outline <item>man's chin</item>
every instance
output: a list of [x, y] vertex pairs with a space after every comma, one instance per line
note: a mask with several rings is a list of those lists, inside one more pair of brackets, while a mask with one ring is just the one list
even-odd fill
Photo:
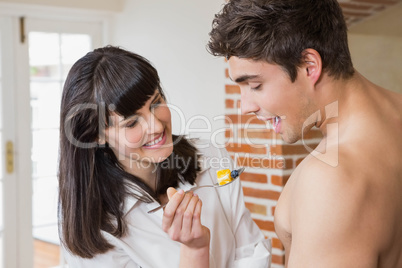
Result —
[[281, 137], [284, 142], [288, 144], [293, 144], [299, 141], [300, 139], [301, 141], [301, 136], [292, 135], [282, 134], [281, 132]]

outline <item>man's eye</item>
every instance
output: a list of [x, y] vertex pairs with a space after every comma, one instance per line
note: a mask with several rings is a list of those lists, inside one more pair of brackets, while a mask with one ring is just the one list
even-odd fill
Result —
[[252, 90], [257, 90], [261, 88], [261, 84], [251, 84], [250, 87]]

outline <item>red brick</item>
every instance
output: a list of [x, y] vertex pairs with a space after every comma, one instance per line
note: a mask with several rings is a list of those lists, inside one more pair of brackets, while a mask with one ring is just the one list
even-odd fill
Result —
[[234, 108], [234, 100], [230, 99], [226, 99], [225, 102], [225, 107], [228, 108]]
[[276, 207], [272, 207], [271, 210], [271, 215], [275, 215], [275, 213]]
[[289, 170], [294, 168], [294, 164], [292, 163], [294, 163], [293, 159], [285, 159], [285, 164], [284, 169]]
[[278, 238], [273, 237], [271, 240], [272, 242], [272, 247], [275, 248], [282, 250], [284, 250], [283, 244], [281, 242]]
[[226, 129], [225, 132], [225, 137], [228, 138], [233, 138], [233, 131], [230, 129]]
[[226, 84], [225, 89], [226, 94], [240, 94], [240, 87], [236, 85], [227, 85]]
[[267, 175], [265, 174], [260, 174], [245, 172], [240, 175], [240, 179], [243, 181], [255, 182], [262, 183], [266, 183], [268, 182]]
[[281, 264], [281, 265], [285, 264], [285, 256], [281, 256], [273, 254], [271, 258], [272, 263], [277, 264]]
[[257, 119], [258, 118], [254, 115], [250, 115], [232, 114], [227, 114], [229, 115], [225, 115], [225, 123], [228, 124], [265, 124], [265, 122]]
[[253, 219], [254, 221], [261, 230], [264, 230], [273, 232], [275, 231], [274, 224], [272, 221], [267, 221], [255, 219]]
[[245, 196], [255, 197], [258, 198], [262, 198], [272, 200], [278, 200], [281, 193], [276, 191], [268, 190], [263, 190], [254, 188], [244, 187], [243, 188], [243, 192]]
[[267, 207], [264, 205], [252, 203], [246, 202], [245, 201], [245, 205], [250, 212], [253, 213], [263, 215], [267, 215]]
[[226, 146], [227, 151], [231, 152], [244, 153], [261, 154], [265, 154], [267, 153], [267, 149], [264, 147], [260, 146], [256, 146], [244, 144], [236, 143], [227, 143]]
[[241, 100], [237, 100], [237, 102], [236, 107], [240, 109], [241, 109]]
[[225, 76], [226, 78], [230, 78], [229, 75], [229, 71], [227, 67], [225, 70]]
[[284, 169], [289, 169], [293, 168], [293, 161], [291, 161], [280, 159], [265, 158], [251, 157], [239, 157], [238, 156], [237, 161], [238, 166], [252, 167], [255, 168], [263, 168]]
[[285, 185], [288, 180], [290, 176], [289, 175], [287, 176], [282, 176], [272, 175], [271, 178], [271, 183], [274, 185], [281, 186], [285, 186]]
[[297, 158], [295, 165], [296, 163], [296, 167], [303, 161], [305, 157], [303, 157], [298, 159]]

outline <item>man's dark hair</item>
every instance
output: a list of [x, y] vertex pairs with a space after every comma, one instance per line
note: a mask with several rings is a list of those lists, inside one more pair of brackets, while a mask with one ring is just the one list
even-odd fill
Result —
[[228, 59], [232, 56], [264, 61], [281, 66], [289, 75], [293, 83], [297, 76], [297, 69], [302, 63], [302, 52], [309, 48], [316, 50], [321, 55], [324, 70], [328, 75], [333, 76], [337, 79], [342, 78], [347, 79], [353, 75], [354, 71], [348, 46], [347, 35], [347, 27], [340, 6], [336, 0], [231, 0], [223, 8], [220, 13], [216, 14], [213, 22], [208, 49], [214, 56], [223, 56]]

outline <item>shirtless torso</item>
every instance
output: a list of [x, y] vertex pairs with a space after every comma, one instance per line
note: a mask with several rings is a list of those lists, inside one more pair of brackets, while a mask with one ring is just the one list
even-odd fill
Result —
[[402, 268], [402, 95], [380, 88], [356, 73], [355, 82], [339, 99], [338, 106], [339, 115], [332, 120], [332, 128], [329, 124], [321, 127], [324, 132], [324, 138], [316, 150], [324, 154], [309, 155], [296, 169], [288, 181], [278, 202], [275, 214], [275, 226], [277, 234], [284, 246], [287, 267], [304, 267], [337, 268], [341, 267], [366, 268], [382, 267], [387, 268]]

